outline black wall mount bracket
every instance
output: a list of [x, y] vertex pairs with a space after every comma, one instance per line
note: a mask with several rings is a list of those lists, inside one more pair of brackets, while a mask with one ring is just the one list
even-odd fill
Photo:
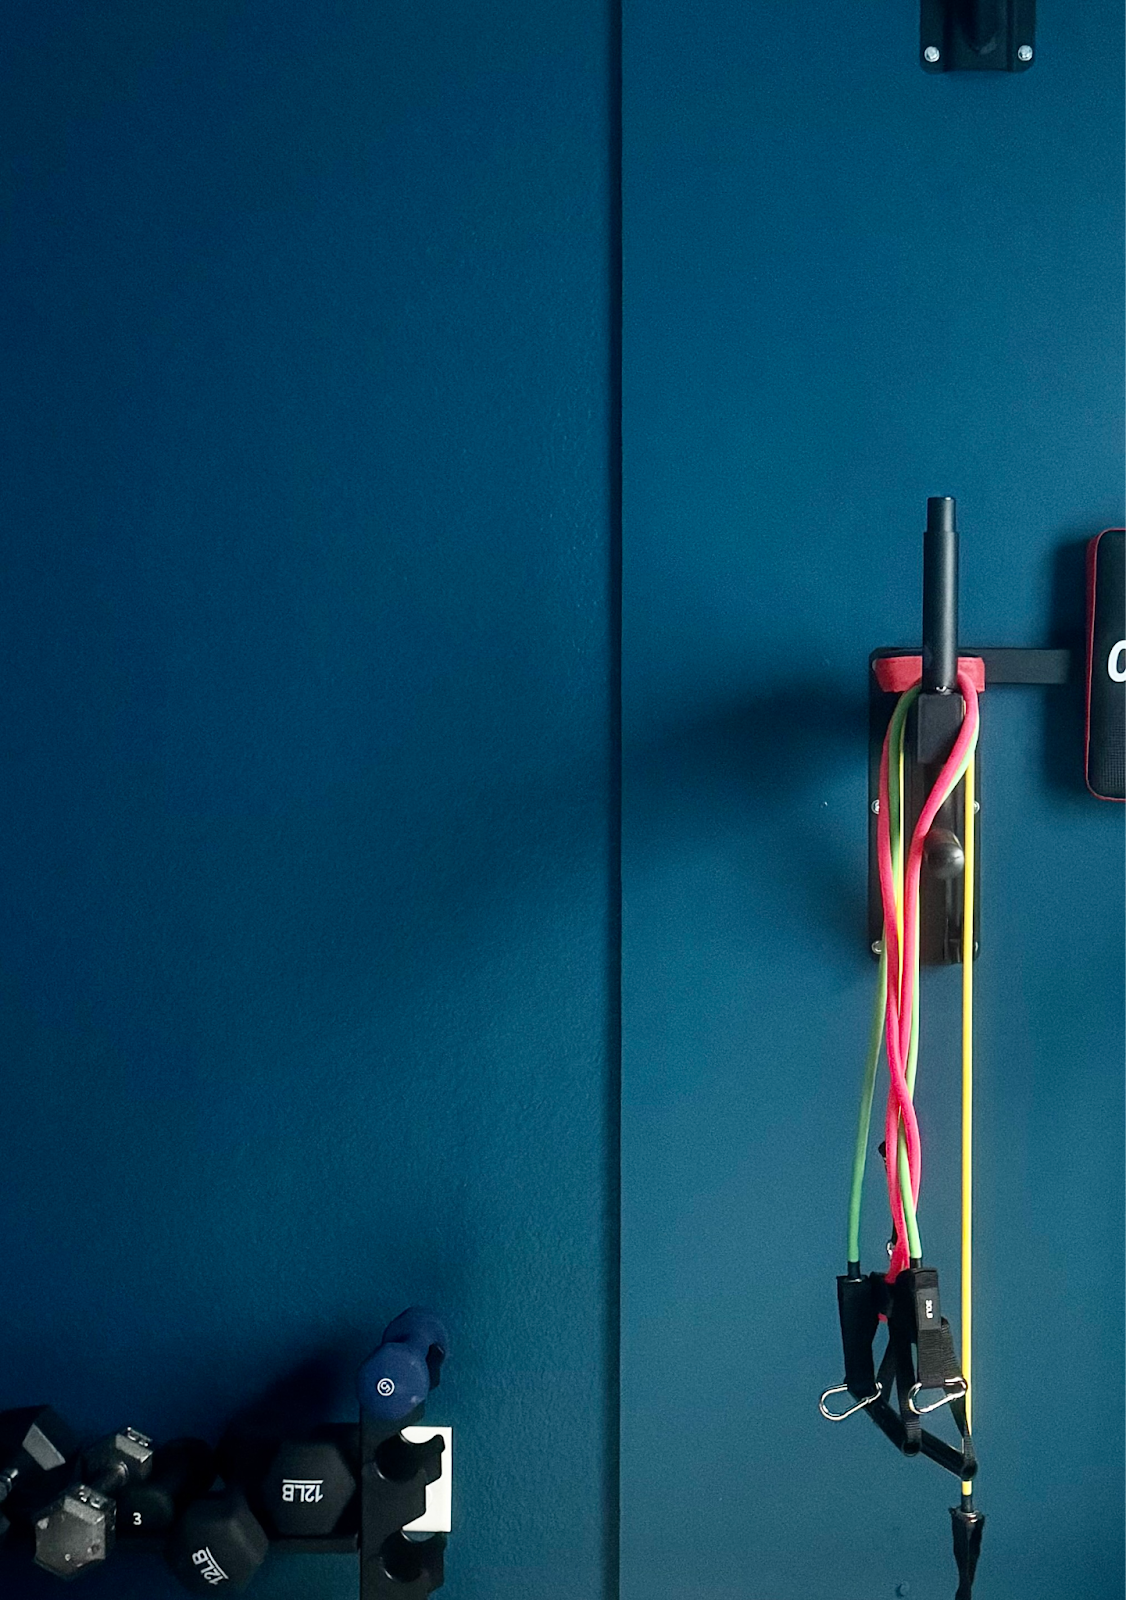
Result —
[[[868, 802], [869, 841], [868, 858], [868, 940], [874, 955], [878, 956], [883, 924], [877, 853], [879, 774], [882, 746], [898, 694], [882, 690], [876, 674], [877, 662], [898, 658], [920, 657], [919, 647], [879, 649], [871, 653], [869, 681]], [[1070, 680], [1073, 654], [1067, 649], [1054, 649], [963, 646], [958, 655], [984, 662], [986, 691], [1005, 686], [1063, 686]], [[922, 964], [930, 966], [962, 962], [961, 885], [934, 877], [924, 863], [920, 894], [920, 947]], [[980, 890], [981, 842], [983, 815], [980, 747], [975, 762], [976, 817], [974, 955], [979, 952], [981, 895]], [[907, 768], [907, 817], [916, 817], [924, 796], [918, 766], [909, 758]], [[964, 825], [960, 787], [951, 801], [950, 825], [960, 839]]]
[[926, 72], [977, 71], [1021, 72], [1029, 70], [1035, 59], [1035, 0], [921, 0], [920, 31], [920, 64]]
[[[961, 683], [981, 693], [1003, 684], [1066, 685], [1071, 672], [1070, 650], [961, 646], [959, 642], [959, 538], [953, 497], [929, 497], [923, 544], [922, 647], [873, 651], [869, 662], [868, 839], [868, 939], [873, 955], [880, 956], [883, 938], [883, 915], [878, 858], [879, 777], [884, 740], [899, 694], [914, 684], [919, 691], [907, 714], [903, 742], [904, 826], [909, 839], [955, 743], [964, 712]], [[965, 786], [960, 783], [937, 810], [926, 838], [919, 885], [919, 955], [924, 966], [961, 964], [967, 945], [973, 959], [980, 950], [980, 867], [981, 801], [980, 747], [974, 758], [974, 929], [963, 929], [965, 853]]]

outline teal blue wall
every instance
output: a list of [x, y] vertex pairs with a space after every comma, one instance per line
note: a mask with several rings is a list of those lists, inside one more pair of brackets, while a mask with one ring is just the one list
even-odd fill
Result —
[[[963, 519], [963, 638], [998, 645], [1073, 640], [1081, 618], [1081, 540], [1122, 518], [1122, 13], [1112, 2], [1042, 4], [1037, 64], [1026, 76], [927, 77], [917, 65], [919, 7], [904, 0], [790, 5], [626, 0], [624, 24], [623, 913], [622, 1600], [940, 1599], [954, 1592], [946, 1480], [926, 1462], [904, 1462], [864, 1419], [832, 1429], [817, 1416], [816, 1395], [841, 1376], [833, 1278], [844, 1266], [844, 1217], [858, 1084], [874, 974], [864, 935], [866, 666], [869, 649], [917, 639], [925, 496], [956, 494]], [[1083, 794], [1075, 700], [1012, 688], [983, 700], [982, 953], [978, 968], [977, 1428], [987, 1532], [978, 1589], [983, 1600], [1093, 1600], [1122, 1593], [1122, 1271], [1123, 1056], [1122, 811]], [[957, 1307], [957, 974], [927, 982], [919, 1100], [927, 1157], [921, 1223], [951, 1306]], [[869, 1187], [864, 1251], [877, 1266], [886, 1234], [877, 1178]]]
[[[1081, 540], [1121, 516], [1121, 17], [1107, 0], [1042, 6], [1039, 61], [1024, 78], [930, 79], [917, 70], [914, 4], [624, 4], [623, 271], [618, 272], [617, 12], [591, 0], [545, 6], [208, 0], [194, 5], [19, 3], [8, 17], [0, 94], [5, 150], [0, 646], [4, 1285], [0, 1306], [0, 1406], [50, 1397], [82, 1427], [217, 1432], [234, 1409], [275, 1380], [303, 1373], [311, 1404], [346, 1413], [350, 1370], [390, 1314], [421, 1298], [449, 1314], [455, 1346], [433, 1415], [459, 1430], [449, 1600], [609, 1600], [618, 1593], [618, 1141], [621, 1116], [621, 1593], [625, 1600], [948, 1597], [947, 1487], [862, 1426], [828, 1430], [814, 1400], [839, 1367], [833, 1308], [854, 1098], [872, 974], [863, 943], [865, 660], [874, 644], [911, 639], [918, 610], [918, 533], [928, 492], [962, 501], [965, 635], [997, 643], [1068, 642], [1079, 628]], [[981, 1600], [1104, 1600], [1121, 1586], [1122, 816], [1081, 791], [1075, 698], [1002, 690], [985, 698], [983, 948], [979, 969], [979, 1433], [989, 1530]], [[921, 1113], [930, 1153], [927, 1244], [953, 1277], [954, 993], [949, 974], [930, 983]], [[266, 1598], [354, 1595], [353, 1563], [271, 1564], [254, 1588]], [[90, 1597], [173, 1595], [155, 1561], [83, 1579]], [[623, 674], [622, 918], [618, 881], [618, 666]], [[55, 1584], [4, 1569], [5, 1594], [40, 1600]], [[625, 463], [617, 475], [619, 286]], [[618, 952], [625, 963], [619, 1105]]]
[[[351, 1370], [392, 1314], [421, 1299], [449, 1314], [454, 1347], [432, 1417], [457, 1425], [457, 1533], [449, 1600], [600, 1595], [613, 1527], [612, 1424], [614, 966], [611, 540], [611, 29], [603, 6], [578, 0], [546, 8], [215, 0], [189, 4], [51, 0], [8, 7], [4, 39], [3, 579], [0, 583], [0, 1032], [5, 1069], [0, 1164], [5, 1249], [0, 1324], [0, 1405], [50, 1397], [83, 1428], [216, 1433], [234, 1408], [304, 1363], [327, 1408], [347, 1413]], [[268, 1568], [254, 1586], [262, 1596], [355, 1595], [354, 1561]], [[83, 1578], [90, 1597], [179, 1593], [154, 1561]], [[54, 1580], [2, 1572], [5, 1596], [55, 1593]]]

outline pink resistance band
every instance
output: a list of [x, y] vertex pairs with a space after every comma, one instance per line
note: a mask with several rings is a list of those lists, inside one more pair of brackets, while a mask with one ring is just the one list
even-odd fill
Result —
[[921, 1149], [917, 1117], [907, 1088], [906, 1069], [910, 1048], [917, 932], [916, 920], [920, 877], [926, 837], [975, 736], [979, 717], [978, 691], [972, 674], [960, 663], [957, 682], [967, 709], [950, 754], [924, 804], [912, 835], [905, 871], [903, 928], [905, 945], [900, 959], [890, 838], [889, 755], [890, 728], [882, 750], [879, 781], [878, 858], [887, 958], [887, 1011], [886, 1036], [890, 1083], [885, 1124], [886, 1165], [890, 1207], [897, 1236], [886, 1279], [890, 1282], [909, 1265], [909, 1251], [898, 1169], [898, 1130], [902, 1119], [913, 1199], [917, 1204], [921, 1179]]

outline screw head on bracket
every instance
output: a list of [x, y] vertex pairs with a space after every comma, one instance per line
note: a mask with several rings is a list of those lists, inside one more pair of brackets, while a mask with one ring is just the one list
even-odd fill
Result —
[[1033, 47], [1028, 44], [1024, 44], [1018, 47], [1017, 54], [1019, 61], [1026, 63], [1032, 61], [1034, 53]]
[[936, 46], [930, 45], [925, 48], [923, 53], [925, 61], [932, 65], [938, 63], [941, 58], [941, 50]]

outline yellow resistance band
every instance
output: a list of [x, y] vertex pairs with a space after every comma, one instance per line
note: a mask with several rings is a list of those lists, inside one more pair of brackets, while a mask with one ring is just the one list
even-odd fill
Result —
[[[962, 1236], [961, 1241], [961, 1341], [962, 1369], [967, 1387], [965, 1400], [967, 1429], [972, 1433], [972, 1215], [973, 1095], [973, 1018], [975, 815], [974, 773], [976, 752], [971, 753], [964, 780], [964, 873], [962, 1005], [962, 1134], [961, 1157]], [[972, 1495], [972, 1482], [962, 1481], [962, 1495]]]

